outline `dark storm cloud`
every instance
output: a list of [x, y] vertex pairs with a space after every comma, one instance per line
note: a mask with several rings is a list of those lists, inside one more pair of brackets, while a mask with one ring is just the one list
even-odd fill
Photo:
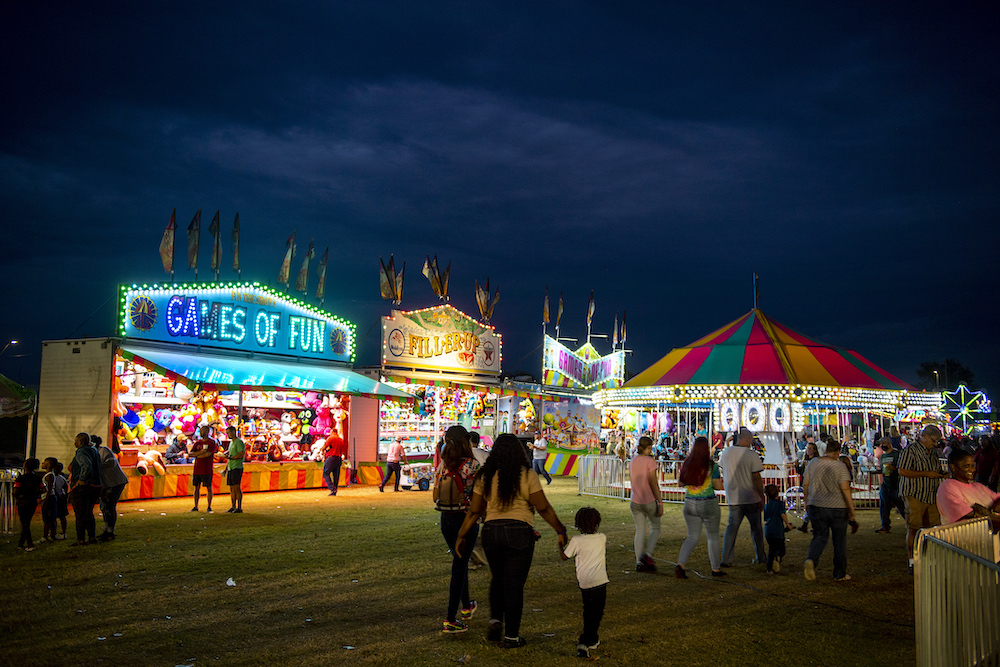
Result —
[[[38, 338], [65, 336], [113, 293], [114, 283], [163, 279], [155, 247], [173, 207], [182, 231], [199, 207], [205, 228], [217, 208], [227, 229], [239, 209], [244, 231], [244, 279], [273, 281], [287, 235], [295, 228], [301, 252], [311, 238], [332, 252], [328, 307], [366, 327], [388, 308], [379, 301], [374, 280], [377, 256], [407, 261], [407, 308], [428, 305], [433, 298], [418, 271], [426, 253], [453, 262], [453, 302], [473, 314], [472, 281], [490, 276], [503, 293], [495, 320], [505, 334], [505, 361], [534, 371], [542, 291], [567, 295], [564, 328], [580, 335], [590, 289], [598, 291], [596, 330], [609, 330], [615, 310], [628, 309], [634, 371], [751, 308], [750, 274], [762, 275], [762, 304], [769, 315], [814, 337], [850, 347], [906, 377], [923, 359], [966, 356], [984, 380], [1000, 362], [988, 332], [998, 324], [991, 302], [1000, 276], [994, 261], [965, 264], [998, 240], [996, 18], [993, 11], [959, 11], [936, 5], [817, 6], [798, 3], [617, 6], [609, 3], [404, 3], [262, 5], [135, 3], [94, 6], [9, 3], [0, 8], [0, 86], [11, 103], [0, 110], [0, 203], [5, 237], [0, 274], [8, 282], [30, 275], [30, 287], [12, 297], [19, 312], [33, 313], [44, 293], [48, 313], [16, 323]], [[107, 333], [111, 316], [92, 319], [91, 333]]]

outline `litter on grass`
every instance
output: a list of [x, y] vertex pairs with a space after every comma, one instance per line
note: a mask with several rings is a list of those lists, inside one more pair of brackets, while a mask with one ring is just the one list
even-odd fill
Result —
[[236, 584], [234, 580], [235, 579], [231, 577], [229, 578], [228, 578], [226, 582], [225, 582], [227, 586], [233, 587], [237, 585]]

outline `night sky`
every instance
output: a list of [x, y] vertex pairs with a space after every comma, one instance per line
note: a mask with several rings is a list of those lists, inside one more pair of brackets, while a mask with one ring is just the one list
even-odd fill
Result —
[[[219, 209], [226, 238], [237, 210], [241, 218], [243, 280], [275, 284], [288, 235], [296, 229], [300, 256], [313, 238], [319, 254], [330, 246], [326, 309], [356, 322], [361, 343], [357, 366], [378, 364], [378, 318], [391, 308], [378, 294], [378, 257], [407, 262], [403, 309], [432, 306], [437, 300], [420, 270], [426, 253], [452, 265], [452, 304], [477, 317], [472, 281], [489, 279], [502, 293], [493, 320], [504, 337], [504, 371], [540, 373], [542, 295], [565, 296], [562, 334], [583, 338], [589, 293], [596, 292], [595, 332], [610, 332], [616, 311], [627, 310], [630, 373], [749, 311], [753, 304], [752, 274], [760, 274], [760, 307], [772, 318], [819, 340], [853, 349], [911, 382], [920, 362], [954, 357], [976, 372], [979, 388], [1000, 391], [998, 220], [1000, 213], [998, 14], [990, 3], [618, 3], [566, 2], [321, 3], [7, 2], [0, 4], [0, 217], [0, 272], [5, 296], [0, 340], [21, 339], [0, 357], [0, 372], [26, 384], [37, 384], [42, 340], [113, 334], [117, 283], [168, 281], [156, 249], [174, 207], [181, 231], [202, 208], [201, 280], [210, 277], [208, 223]], [[177, 281], [191, 281], [180, 231]]]

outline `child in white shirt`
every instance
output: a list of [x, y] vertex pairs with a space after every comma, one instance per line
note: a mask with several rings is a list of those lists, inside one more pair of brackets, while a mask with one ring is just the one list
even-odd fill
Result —
[[585, 507], [576, 512], [575, 523], [581, 534], [572, 538], [564, 550], [560, 549], [560, 555], [564, 561], [576, 556], [576, 572], [582, 595], [584, 608], [583, 616], [584, 624], [583, 632], [578, 638], [577, 657], [589, 658], [591, 650], [597, 648], [600, 643], [598, 632], [605, 608], [608, 578], [606, 568], [606, 535], [597, 532], [601, 519], [600, 513], [595, 508]]

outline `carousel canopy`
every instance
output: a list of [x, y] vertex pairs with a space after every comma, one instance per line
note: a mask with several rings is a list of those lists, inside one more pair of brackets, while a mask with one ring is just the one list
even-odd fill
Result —
[[758, 308], [685, 347], [677, 348], [624, 384], [625, 388], [673, 385], [807, 385], [822, 387], [843, 387], [897, 391], [915, 391], [912, 386], [880, 368], [853, 350], [833, 346], [818, 342], [766, 317]]

